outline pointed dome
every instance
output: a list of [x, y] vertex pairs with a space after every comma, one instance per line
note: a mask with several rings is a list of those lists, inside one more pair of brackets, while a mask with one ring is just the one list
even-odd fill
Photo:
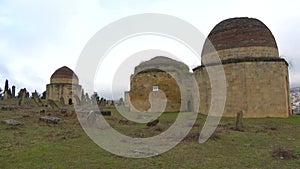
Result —
[[52, 75], [50, 79], [50, 83], [73, 83], [78, 84], [78, 78], [76, 74], [69, 68], [66, 66], [64, 66], [60, 68], [55, 71]]

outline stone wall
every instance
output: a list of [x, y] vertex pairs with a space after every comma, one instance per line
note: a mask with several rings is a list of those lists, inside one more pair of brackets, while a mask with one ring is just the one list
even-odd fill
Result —
[[[288, 77], [289, 79], [287, 64], [284, 60], [278, 60], [276, 61], [254, 61], [234, 62], [223, 64], [226, 77], [227, 89], [226, 102], [223, 116], [235, 116], [237, 112], [244, 111], [244, 117], [287, 117], [290, 115], [289, 84]], [[199, 112], [202, 113], [207, 114], [210, 106], [211, 98], [211, 88], [207, 72], [205, 67], [199, 67], [193, 71], [197, 80], [200, 93], [200, 107]]]
[[205, 63], [207, 64], [214, 63], [216, 62], [213, 56], [215, 56], [217, 53], [221, 60], [226, 60], [240, 58], [238, 59], [249, 58], [263, 58], [261, 57], [270, 58], [277, 58], [279, 57], [278, 50], [277, 48], [271, 47], [251, 46], [253, 47], [244, 47], [228, 49], [225, 49], [209, 53], [206, 54], [202, 56], [202, 60], [203, 60], [207, 61]]
[[48, 84], [46, 87], [47, 96], [46, 97], [51, 100], [60, 101], [61, 98], [63, 98], [65, 104], [67, 104], [69, 103], [69, 99], [72, 99], [72, 102], [76, 104], [77, 104], [77, 100], [74, 96], [78, 96], [79, 99], [81, 95], [81, 90], [82, 90], [80, 85], [78, 85], [67, 83], [54, 83], [52, 84]]
[[[172, 75], [162, 71], [156, 71], [150, 70], [152, 71], [141, 72], [133, 76], [131, 79], [129, 96], [127, 96], [125, 100], [125, 105], [129, 98], [131, 103], [130, 107], [131, 111], [148, 112], [159, 112], [163, 111], [166, 112], [187, 111], [188, 109], [188, 101], [190, 101], [190, 95], [189, 84], [188, 80], [192, 73], [186, 73], [186, 76], [182, 76], [180, 75], [176, 76], [176, 72], [173, 72], [174, 77]], [[158, 86], [159, 91], [153, 91], [153, 86]], [[176, 82], [175, 77], [186, 77], [184, 78], [178, 78]]]
[[74, 84], [78, 84], [78, 82], [79, 84], [78, 79], [74, 78], [70, 79], [72, 78], [51, 78], [50, 81], [51, 84], [55, 83], [59, 83]]

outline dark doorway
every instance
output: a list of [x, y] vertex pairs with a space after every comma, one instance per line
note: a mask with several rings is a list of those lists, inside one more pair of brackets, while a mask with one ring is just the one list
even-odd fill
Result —
[[187, 103], [187, 111], [190, 112], [192, 111], [191, 105], [191, 101], [189, 100]]
[[73, 103], [71, 97], [68, 101], [69, 105], [72, 105]]

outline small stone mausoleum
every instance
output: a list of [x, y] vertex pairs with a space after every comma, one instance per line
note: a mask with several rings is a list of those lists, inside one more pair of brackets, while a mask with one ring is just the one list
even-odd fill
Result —
[[81, 95], [82, 89], [81, 85], [79, 85], [79, 80], [76, 74], [69, 68], [65, 66], [63, 66], [55, 71], [52, 75], [50, 79], [50, 84], [47, 84], [46, 89], [46, 95], [47, 99], [51, 100], [58, 101], [63, 104], [79, 104]]

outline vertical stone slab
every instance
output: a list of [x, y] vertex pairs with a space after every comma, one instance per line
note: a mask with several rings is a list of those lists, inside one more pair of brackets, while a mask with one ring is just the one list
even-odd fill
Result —
[[12, 98], [15, 98], [15, 86], [12, 86], [12, 96], [11, 94]]
[[26, 93], [27, 93], [25, 88], [23, 89], [21, 89], [20, 92], [20, 98], [18, 104], [20, 106], [22, 106], [24, 104], [25, 96], [26, 98]]
[[236, 116], [236, 127], [235, 125], [236, 129], [237, 130], [242, 130], [243, 126], [243, 111], [239, 112], [238, 112]]

